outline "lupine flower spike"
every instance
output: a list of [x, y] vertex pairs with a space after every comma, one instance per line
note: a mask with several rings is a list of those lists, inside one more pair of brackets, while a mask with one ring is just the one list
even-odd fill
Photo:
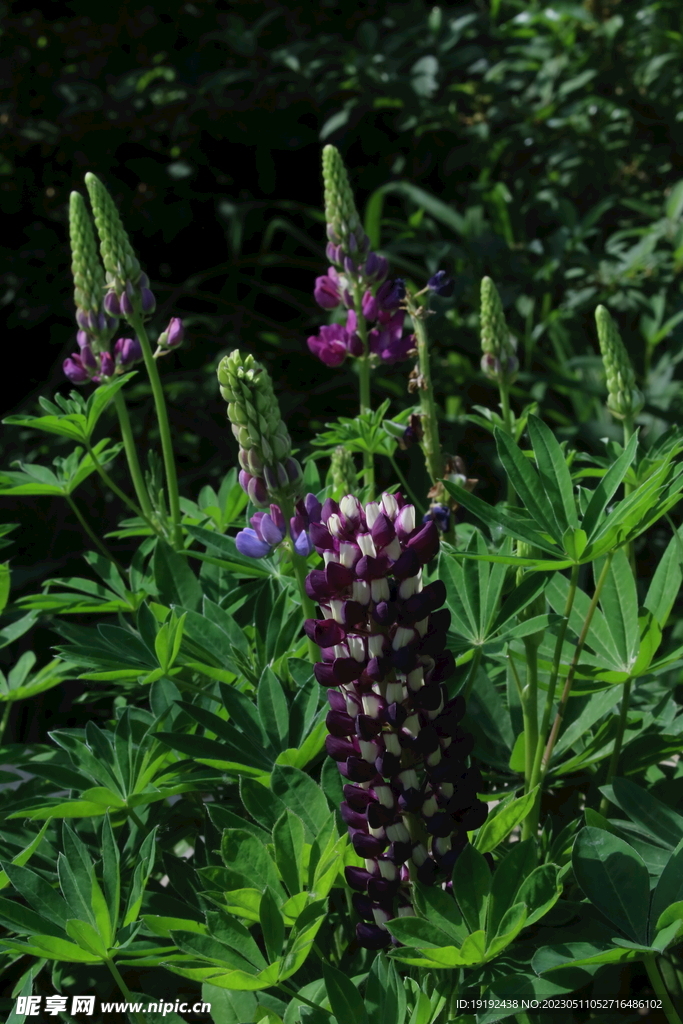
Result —
[[644, 404], [644, 397], [635, 384], [635, 375], [627, 352], [615, 322], [606, 307], [599, 305], [595, 312], [600, 348], [605, 369], [608, 393], [607, 406], [612, 415], [619, 420], [631, 419], [640, 412]]
[[357, 484], [357, 474], [352, 453], [347, 450], [344, 446], [340, 445], [332, 452], [330, 467], [330, 472], [334, 494], [340, 496], [355, 491]]
[[93, 227], [82, 196], [75, 191], [70, 195], [69, 222], [76, 311], [78, 353], [74, 353], [63, 362], [64, 375], [75, 384], [98, 383], [130, 368], [142, 355], [136, 340], [122, 339], [116, 342], [114, 358], [107, 348], [117, 326], [117, 320], [106, 313], [104, 306], [104, 272], [98, 254]]
[[155, 298], [149, 287], [149, 278], [142, 272], [114, 203], [105, 187], [93, 173], [87, 173], [85, 179], [92, 205], [100, 243], [100, 249], [106, 273], [107, 292], [104, 301], [105, 311], [112, 317], [150, 316], [156, 308]]
[[298, 499], [303, 478], [301, 467], [291, 454], [291, 439], [282, 419], [269, 374], [253, 357], [235, 350], [221, 360], [217, 372], [222, 397], [228, 402], [228, 414], [234, 435], [239, 444], [240, 484], [256, 506], [265, 507], [273, 501], [279, 504], [281, 499]]
[[321, 648], [322, 660], [314, 666], [317, 680], [329, 690], [327, 753], [335, 760], [345, 781], [342, 811], [356, 852], [364, 861], [364, 867], [346, 867], [347, 883], [355, 890], [353, 903], [363, 922], [357, 925], [357, 939], [366, 948], [379, 949], [392, 943], [385, 922], [399, 915], [412, 914], [409, 882], [413, 877], [426, 884], [439, 880], [447, 887], [452, 865], [468, 841], [467, 832], [482, 825], [487, 815], [487, 805], [476, 798], [483, 785], [479, 770], [465, 766], [474, 738], [459, 727], [465, 710], [463, 697], [448, 700], [443, 681], [454, 672], [453, 656], [445, 650], [450, 613], [442, 607], [446, 587], [439, 579], [423, 587], [423, 567], [438, 553], [439, 539], [436, 524], [416, 525], [414, 508], [399, 495], [384, 494], [380, 502], [363, 505], [352, 495], [323, 504], [320, 522], [311, 524], [310, 537], [326, 568], [309, 573], [306, 585], [310, 597], [319, 604], [322, 617], [305, 621], [306, 634]]
[[492, 380], [510, 385], [514, 380], [520, 365], [515, 354], [516, 342], [508, 329], [499, 295], [495, 285], [490, 277], [483, 277], [481, 285], [481, 336], [482, 354], [481, 369]]

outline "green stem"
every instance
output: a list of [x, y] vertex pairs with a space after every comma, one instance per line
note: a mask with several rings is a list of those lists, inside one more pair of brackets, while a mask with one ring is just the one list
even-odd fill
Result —
[[[627, 715], [629, 703], [632, 679], [628, 678], [624, 685], [617, 731], [606, 777], [605, 785], [609, 785], [612, 779], [616, 773], [627, 719]], [[610, 805], [609, 799], [603, 795], [598, 812], [604, 816], [607, 812]]]
[[129, 415], [124, 396], [119, 390], [114, 397], [114, 401], [118, 417], [127, 460], [131, 477], [138, 501], [144, 513], [151, 520], [155, 518], [138, 459], [137, 449], [133, 434]]
[[[291, 533], [290, 521], [294, 513], [294, 507], [291, 499], [277, 498], [286, 524], [286, 533], [285, 544], [289, 552], [300, 595], [302, 613], [305, 619], [316, 618], [315, 604], [307, 594], [305, 585], [308, 567], [306, 559], [297, 553]], [[308, 645], [309, 659], [313, 662], [319, 661], [319, 652], [317, 646], [312, 640], [308, 639]]]
[[127, 813], [132, 820], [141, 833], [145, 831], [145, 826], [135, 810], [131, 806], [126, 806]]
[[[578, 585], [579, 565], [572, 565], [570, 584], [561, 625], [557, 637], [545, 706], [535, 751], [529, 790], [533, 790], [540, 780], [541, 768], [541, 761], [544, 745], [544, 741], [549, 725], [560, 666], [562, 649]], [[541, 791], [539, 790], [536, 800], [531, 812], [524, 821], [522, 838], [526, 839], [536, 835], [539, 820]]]
[[96, 535], [83, 516], [71, 495], [67, 494], [66, 499], [81, 525], [91, 540], [103, 555], [124, 575], [126, 571]]
[[133, 512], [135, 516], [144, 519], [150, 527], [154, 530], [154, 524], [147, 518], [139, 507], [119, 488], [106, 471], [97, 457], [91, 445], [87, 443], [87, 450], [92, 460], [96, 470], [104, 482], [128, 507]]
[[[107, 958], [105, 961], [114, 979], [126, 1002], [131, 1003], [133, 1002], [132, 996], [117, 967], [112, 959]], [[134, 1021], [138, 1022], [142, 1021], [142, 1016], [131, 1011], [130, 1016]]]
[[174, 454], [163, 389], [156, 362], [153, 356], [149, 340], [141, 316], [133, 315], [128, 319], [136, 334], [140, 343], [153, 394], [160, 433], [167, 484], [169, 503], [173, 528], [174, 548], [183, 548], [182, 532], [180, 525], [180, 506]]
[[[363, 355], [358, 359], [359, 369], [360, 414], [371, 412], [370, 363], [367, 323], [362, 311], [362, 295], [360, 285], [356, 282], [353, 292], [357, 326], [357, 332], [363, 345]], [[373, 491], [375, 485], [374, 464], [374, 455], [370, 452], [363, 452], [363, 463], [364, 485], [370, 489], [370, 500], [374, 496]]]
[[530, 792], [535, 752], [538, 744], [538, 694], [537, 690], [538, 676], [538, 645], [529, 638], [524, 638], [527, 669], [527, 682], [522, 694], [525, 743], [525, 792]]
[[423, 435], [422, 444], [429, 476], [434, 486], [443, 474], [443, 461], [439, 439], [437, 410], [434, 397], [429, 358], [428, 341], [423, 309], [409, 301], [408, 309], [414, 328], [418, 356], [419, 376], [418, 389], [421, 407], [421, 424]]
[[6, 700], [5, 705], [0, 722], [0, 746], [4, 744], [5, 736], [13, 701]]
[[590, 625], [599, 600], [600, 595], [610, 567], [614, 552], [607, 553], [601, 573], [596, 585], [595, 591], [585, 618], [571, 665], [566, 679], [555, 720], [549, 737], [543, 757], [540, 782], [543, 782], [548, 769], [553, 750], [560, 730], [574, 678]]
[[409, 484], [403, 475], [394, 457], [389, 455], [389, 460], [393, 470], [399, 481], [405, 493], [417, 510], [423, 507], [414, 494]]
[[661, 1000], [663, 1009], [669, 1024], [683, 1024], [682, 1020], [675, 1008], [664, 983], [657, 961], [657, 957], [654, 953], [645, 955], [644, 962], [648, 975], [656, 996]]
[[[512, 418], [509, 397], [509, 385], [507, 380], [501, 380], [499, 384], [499, 391], [505, 429], [509, 436], [514, 440], [514, 433], [512, 425]], [[508, 504], [514, 504], [516, 500], [515, 491], [511, 479], [507, 476], [507, 500]]]

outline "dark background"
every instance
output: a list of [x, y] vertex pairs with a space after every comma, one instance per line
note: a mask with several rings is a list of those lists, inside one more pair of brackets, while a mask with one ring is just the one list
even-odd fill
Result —
[[[491, 436], [462, 417], [475, 403], [495, 407], [498, 395], [479, 372], [478, 293], [482, 275], [494, 277], [519, 343], [523, 369], [513, 398], [516, 409], [533, 394], [560, 435], [589, 445], [615, 428], [585, 405], [603, 394], [593, 318], [596, 303], [609, 303], [639, 372], [643, 369], [642, 319], [653, 296], [663, 292], [666, 317], [679, 310], [683, 239], [678, 215], [662, 222], [664, 203], [682, 173], [683, 40], [679, 0], [546, 5], [510, 0], [443, 5], [321, 2], [292, 5], [267, 2], [202, 2], [173, 5], [64, 3], [42, 10], [27, 3], [0, 4], [0, 202], [3, 226], [0, 265], [5, 367], [4, 413], [36, 413], [38, 396], [70, 391], [60, 364], [76, 347], [67, 217], [69, 194], [91, 170], [109, 187], [159, 302], [152, 334], [180, 315], [188, 328], [184, 347], [162, 363], [183, 495], [195, 499], [202, 484], [219, 481], [237, 455], [214, 377], [218, 359], [236, 346], [252, 352], [270, 368], [294, 443], [305, 453], [311, 436], [329, 419], [357, 412], [357, 383], [351, 366], [330, 370], [309, 355], [305, 340], [326, 318], [311, 298], [314, 278], [325, 270], [320, 153], [326, 141], [338, 146], [347, 164], [361, 216], [369, 215], [388, 182], [381, 218], [381, 246], [397, 272], [421, 285], [440, 266], [455, 276], [456, 294], [432, 320], [435, 374], [445, 448], [463, 455], [485, 501], [502, 497]], [[82, 534], [65, 503], [48, 499], [5, 499], [3, 520], [19, 523], [10, 554], [14, 600], [53, 576], [85, 575]], [[70, 448], [58, 439], [6, 426], [1, 441], [4, 468], [16, 459], [47, 463]], [[74, 684], [25, 709], [12, 727], [28, 740], [73, 712]], [[102, 534], [116, 526], [122, 509], [92, 476], [78, 495]], [[142, 450], [158, 444], [150, 394], [141, 374], [127, 390]], [[374, 375], [375, 402], [390, 396], [394, 413], [405, 407], [408, 361]], [[40, 627], [14, 645], [47, 659], [56, 634]], [[426, 482], [418, 451], [396, 454], [418, 491]], [[116, 436], [114, 418], [103, 417], [101, 433]], [[417, 186], [432, 198], [431, 205], [401, 185]], [[668, 399], [668, 417], [678, 417], [677, 397]], [[134, 549], [121, 541], [116, 548], [123, 561]], [[121, 458], [112, 473], [125, 486]], [[392, 483], [390, 467], [383, 467], [380, 482]]]

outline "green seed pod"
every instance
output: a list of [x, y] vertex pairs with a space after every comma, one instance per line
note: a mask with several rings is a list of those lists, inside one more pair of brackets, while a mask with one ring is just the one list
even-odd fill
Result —
[[601, 353], [605, 369], [608, 394], [607, 405], [610, 412], [616, 419], [621, 420], [637, 415], [644, 406], [644, 397], [635, 384], [635, 375], [628, 354], [621, 338], [616, 324], [606, 307], [599, 305], [596, 309], [595, 316]]

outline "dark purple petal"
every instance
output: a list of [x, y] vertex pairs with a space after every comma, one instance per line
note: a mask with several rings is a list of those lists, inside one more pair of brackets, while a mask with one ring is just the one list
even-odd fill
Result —
[[326, 725], [329, 733], [333, 736], [339, 738], [344, 738], [350, 736], [355, 733], [356, 729], [355, 720], [347, 713], [342, 711], [330, 710], [326, 717]]
[[325, 570], [312, 570], [308, 575], [305, 582], [305, 588], [308, 595], [311, 599], [318, 601], [329, 599], [332, 595], [332, 591], [327, 581]]
[[369, 871], [356, 866], [346, 866], [344, 870], [345, 877], [348, 885], [353, 889], [360, 892], [365, 892], [367, 888], [368, 883], [373, 877]]
[[309, 535], [314, 546], [320, 553], [327, 550], [331, 551], [334, 550], [335, 544], [334, 539], [330, 534], [326, 526], [320, 523], [312, 522], [309, 528]]
[[369, 804], [375, 802], [375, 797], [371, 791], [365, 790], [351, 784], [344, 784], [343, 789], [344, 797], [348, 804], [356, 810], [361, 811], [365, 811]]
[[362, 580], [369, 581], [385, 577], [389, 568], [389, 560], [385, 555], [375, 558], [371, 556], [362, 556], [355, 565], [355, 572], [358, 578]]
[[454, 291], [454, 281], [446, 275], [445, 270], [439, 270], [429, 279], [427, 287], [436, 294], [442, 297], [451, 297]]
[[432, 521], [423, 526], [421, 530], [408, 541], [408, 549], [413, 550], [420, 560], [423, 565], [429, 562], [438, 552], [440, 544], [438, 530], [435, 523]]
[[349, 757], [345, 765], [341, 764], [339, 766], [341, 773], [351, 781], [357, 783], [370, 781], [376, 777], [376, 768], [368, 762], [356, 755]]
[[391, 944], [391, 938], [390, 933], [376, 925], [360, 922], [356, 926], [356, 937], [358, 942], [361, 947], [371, 950], [379, 950], [385, 948]]
[[384, 513], [380, 513], [372, 526], [371, 533], [372, 538], [377, 548], [383, 548], [395, 538], [396, 532], [393, 523]]
[[355, 891], [352, 895], [352, 904], [357, 914], [366, 921], [374, 922], [373, 906], [373, 902], [368, 896]]
[[417, 552], [409, 546], [399, 557], [393, 564], [391, 570], [396, 579], [402, 580], [409, 577], [415, 576], [418, 572], [422, 564]]
[[314, 297], [316, 302], [323, 308], [329, 310], [336, 308], [339, 304], [341, 300], [340, 294], [336, 280], [337, 272], [330, 268], [331, 273], [316, 278], [314, 289]]
[[360, 857], [369, 859], [377, 856], [385, 850], [388, 845], [388, 841], [386, 838], [382, 839], [373, 836], [361, 831], [359, 831], [352, 834], [351, 839], [355, 851]]
[[329, 648], [341, 643], [345, 640], [346, 633], [343, 627], [338, 623], [331, 619], [322, 619], [320, 620], [310, 619], [305, 621], [304, 626], [305, 631], [308, 637], [321, 648]]
[[104, 296], [103, 306], [105, 311], [110, 317], [121, 317], [121, 307], [116, 292], [110, 291]]
[[336, 761], [344, 761], [349, 757], [357, 753], [352, 742], [344, 738], [332, 736], [328, 734], [325, 740], [326, 751], [331, 758]]
[[353, 582], [355, 578], [354, 570], [337, 562], [330, 562], [325, 571], [326, 580], [331, 592], [333, 593], [341, 591], [349, 587]]
[[63, 361], [63, 372], [72, 383], [77, 384], [88, 382], [89, 376], [83, 366], [79, 355], [75, 354]]
[[100, 372], [102, 376], [107, 377], [113, 376], [115, 372], [115, 363], [113, 357], [109, 352], [105, 351], [100, 355]]

